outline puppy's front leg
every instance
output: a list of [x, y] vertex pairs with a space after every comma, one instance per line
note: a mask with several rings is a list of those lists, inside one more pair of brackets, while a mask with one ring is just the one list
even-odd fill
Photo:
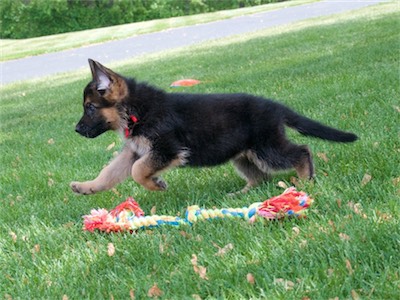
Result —
[[106, 166], [94, 180], [83, 182], [71, 182], [70, 187], [75, 193], [87, 195], [88, 194], [92, 194], [101, 191], [108, 190], [124, 180], [130, 175], [132, 166], [136, 158], [136, 154], [127, 146], [125, 146], [121, 153]]
[[155, 191], [162, 191], [167, 189], [167, 184], [157, 176], [161, 171], [167, 167], [161, 168], [158, 164], [154, 162], [154, 159], [151, 159], [150, 155], [146, 154], [135, 162], [132, 167], [131, 174], [132, 178], [138, 183], [144, 187], [148, 190]]

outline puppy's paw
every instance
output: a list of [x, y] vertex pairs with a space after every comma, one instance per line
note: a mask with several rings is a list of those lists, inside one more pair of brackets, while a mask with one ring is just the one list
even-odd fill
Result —
[[94, 194], [96, 191], [90, 182], [71, 182], [70, 185], [71, 188], [74, 193], [85, 195]]
[[227, 196], [229, 197], [233, 197], [241, 195], [246, 194], [250, 191], [251, 187], [250, 185], [246, 185], [242, 190], [236, 192], [228, 193]]
[[157, 177], [156, 178], [152, 178], [153, 181], [157, 189], [157, 190], [162, 191], [163, 191], [167, 190], [168, 186], [166, 182], [161, 179]]

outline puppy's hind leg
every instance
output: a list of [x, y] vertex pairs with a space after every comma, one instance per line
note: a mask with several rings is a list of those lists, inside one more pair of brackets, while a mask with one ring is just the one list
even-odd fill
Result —
[[285, 170], [293, 168], [295, 169], [300, 179], [309, 179], [313, 178], [314, 174], [314, 170], [312, 158], [310, 151], [306, 145], [299, 145], [288, 143], [288, 144], [273, 148], [268, 148], [264, 149], [264, 155], [269, 164], [273, 170], [277, 171], [281, 170]]
[[251, 159], [247, 156], [243, 154], [233, 160], [233, 163], [239, 175], [247, 181], [246, 186], [238, 193], [247, 193], [252, 187], [256, 186], [263, 181], [267, 180], [269, 177], [267, 170], [263, 171], [254, 163], [254, 159], [258, 160], [258, 158]]
[[295, 145], [290, 155], [291, 160], [299, 178], [302, 179], [312, 179], [314, 176], [314, 168], [311, 151], [310, 151], [308, 147], [304, 145], [301, 146]]

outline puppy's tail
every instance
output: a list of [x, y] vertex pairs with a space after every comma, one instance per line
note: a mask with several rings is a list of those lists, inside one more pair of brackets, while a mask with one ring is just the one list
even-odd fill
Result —
[[349, 132], [345, 132], [322, 124], [318, 122], [308, 118], [300, 115], [293, 111], [288, 109], [285, 115], [285, 122], [288, 126], [293, 128], [303, 135], [317, 137], [322, 139], [327, 140], [338, 142], [353, 142], [358, 139], [357, 135]]

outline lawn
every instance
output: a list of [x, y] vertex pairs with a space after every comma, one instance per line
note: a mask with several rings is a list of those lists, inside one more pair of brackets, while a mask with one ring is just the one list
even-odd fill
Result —
[[[178, 90], [192, 92], [245, 92], [273, 98], [312, 118], [359, 135], [359, 141], [352, 144], [341, 144], [303, 137], [292, 130], [288, 133], [295, 142], [309, 144], [313, 152], [316, 166], [316, 179], [312, 182], [295, 182], [293, 172], [281, 174], [244, 195], [228, 198], [227, 193], [239, 190], [244, 184], [230, 164], [212, 168], [184, 168], [171, 170], [164, 175], [170, 190], [162, 193], [146, 191], [130, 179], [111, 191], [89, 196], [77, 196], [70, 191], [69, 181], [92, 179], [121, 146], [120, 137], [110, 132], [90, 141], [73, 132], [80, 117], [82, 90], [89, 79], [89, 70], [1, 87], [0, 114], [1, 167], [0, 172], [0, 297], [8, 299], [142, 299], [159, 297], [169, 299], [397, 299], [400, 294], [400, 147], [399, 124], [400, 105], [399, 58], [399, 5], [391, 2], [347, 14], [297, 24], [283, 29], [270, 30], [142, 58], [110, 66], [122, 73], [172, 91], [168, 84], [178, 79], [194, 78], [204, 81], [201, 85]], [[133, 234], [103, 234], [82, 231], [82, 217], [93, 208], [112, 208], [130, 195], [138, 201], [146, 213], [182, 215], [187, 205], [197, 204], [203, 207], [240, 207], [282, 193], [280, 180], [287, 185], [295, 184], [316, 199], [305, 219], [290, 219], [279, 222], [249, 224], [241, 220], [219, 220], [182, 228], [158, 228]], [[191, 261], [194, 254], [207, 277], [197, 274]], [[116, 252], [108, 251], [111, 243]]]

